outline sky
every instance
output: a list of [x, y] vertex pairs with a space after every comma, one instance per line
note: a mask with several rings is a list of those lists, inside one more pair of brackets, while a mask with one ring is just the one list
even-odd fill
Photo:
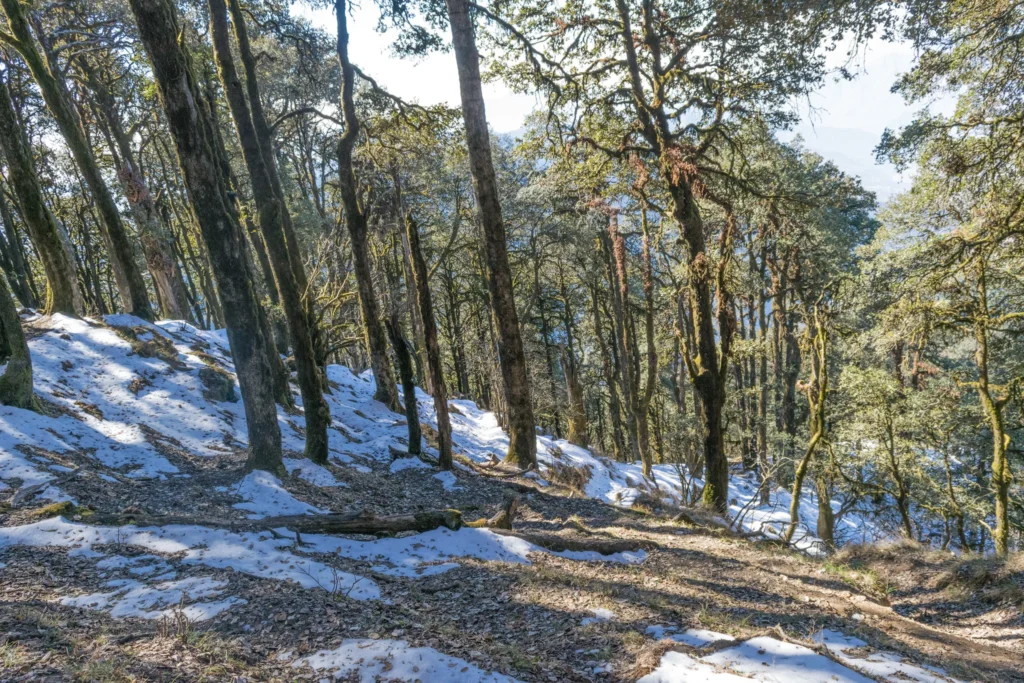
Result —
[[[781, 132], [779, 138], [789, 141], [799, 134], [806, 147], [831, 160], [846, 173], [859, 176], [866, 188], [875, 192], [881, 204], [910, 187], [911, 173], [899, 174], [891, 164], [876, 164], [873, 150], [886, 128], [898, 129], [912, 121], [921, 105], [907, 105], [900, 96], [889, 91], [898, 76], [911, 68], [914, 56], [912, 46], [875, 39], [863, 47], [853, 65], [858, 75], [853, 81], [837, 81], [833, 79], [807, 100], [793, 104], [803, 119], [794, 130]], [[442, 103], [459, 106], [459, 91], [454, 56], [450, 51], [414, 60], [395, 57], [391, 52], [391, 36], [376, 32], [376, 15], [372, 2], [365, 1], [357, 9], [349, 24], [352, 61], [391, 92], [405, 99], [427, 105]], [[522, 128], [525, 118], [540, 102], [532, 95], [513, 93], [501, 83], [488, 83], [483, 86], [488, 123], [496, 133], [514, 133]], [[292, 10], [333, 34], [336, 23], [332, 9], [312, 10], [297, 4]]]

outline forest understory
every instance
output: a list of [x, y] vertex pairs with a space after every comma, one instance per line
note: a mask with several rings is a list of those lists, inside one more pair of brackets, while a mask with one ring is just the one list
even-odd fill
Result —
[[[212, 363], [231, 373], [220, 338], [180, 323], [153, 325], [122, 316], [104, 322], [35, 318], [25, 324], [36, 361], [37, 390], [48, 405], [43, 416], [5, 407], [0, 414], [5, 441], [0, 442], [7, 484], [0, 528], [2, 665], [4, 680], [320, 680], [337, 668], [339, 680], [648, 681], [718, 680], [729, 672], [753, 675], [755, 680], [1023, 681], [1024, 647], [1019, 569], [986, 559], [985, 578], [969, 562], [909, 544], [856, 546], [825, 560], [717, 527], [714, 514], [692, 511], [680, 522], [677, 510], [650, 494], [626, 509], [585, 497], [586, 471], [557, 485], [543, 463], [532, 478], [494, 461], [493, 416], [452, 402], [457, 468], [449, 475], [403, 453], [404, 419], [372, 399], [372, 383], [332, 365], [331, 463], [320, 468], [286, 447], [287, 477], [246, 473], [239, 404], [211, 394], [200, 373]], [[494, 517], [512, 497], [520, 501], [508, 537], [484, 527], [354, 535], [228, 530], [227, 524], [259, 524], [259, 517], [360, 511], [362, 519], [441, 509], [458, 509], [464, 522]], [[857, 660], [873, 653], [943, 670], [932, 678], [910, 678], [897, 667], [884, 675]], [[772, 655], [760, 672], [747, 670], [731, 650], [752, 638], [762, 654], [769, 643], [799, 649]], [[814, 641], [823, 631], [865, 641], [844, 660]], [[674, 651], [691, 659], [725, 657], [689, 674], [674, 673], [664, 658]], [[291, 447], [301, 445], [303, 414], [297, 410], [279, 416]], [[163, 514], [190, 518], [190, 525], [147, 526]], [[577, 554], [548, 551], [530, 540], [558, 549], [551, 539], [581, 550]], [[328, 656], [349, 643], [361, 661]], [[438, 663], [415, 648], [428, 648], [453, 659]], [[431, 426], [430, 402], [419, 402], [425, 428]], [[161, 338], [159, 355], [136, 341]], [[824, 663], [847, 665], [833, 680]], [[22, 483], [6, 476], [18, 466]]]

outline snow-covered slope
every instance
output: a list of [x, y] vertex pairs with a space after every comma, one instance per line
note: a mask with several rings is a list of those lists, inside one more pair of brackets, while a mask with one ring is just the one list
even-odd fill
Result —
[[[245, 418], [234, 382], [225, 335], [178, 322], [147, 323], [129, 316], [111, 316], [102, 322], [56, 316], [32, 328], [30, 343], [35, 369], [36, 392], [49, 405], [45, 414], [0, 406], [0, 488], [8, 498], [14, 490], [42, 484], [34, 500], [69, 500], [61, 477], [93, 476], [126, 489], [148, 479], [167, 486], [188, 475], [175, 452], [201, 459], [240, 454], [246, 442]], [[14, 548], [53, 549], [90, 562], [100, 581], [88, 589], [62, 591], [56, 601], [63, 605], [103, 611], [114, 617], [160, 619], [178, 611], [198, 622], [245, 605], [223, 579], [223, 570], [379, 605], [383, 581], [411, 581], [449, 572], [465, 557], [477, 562], [528, 565], [538, 552], [574, 562], [644, 563], [647, 555], [641, 550], [606, 556], [591, 552], [551, 553], [522, 539], [498, 535], [486, 529], [436, 530], [404, 538], [358, 539], [305, 533], [300, 539], [288, 530], [243, 532], [193, 525], [106, 527], [55, 517], [0, 529], [0, 554]], [[333, 421], [328, 440], [334, 471], [301, 459], [303, 418], [300, 411], [279, 412], [287, 470], [313, 488], [342, 490], [344, 470], [416, 478], [448, 493], [472, 485], [466, 474], [437, 473], [418, 459], [393, 459], [392, 449], [405, 450], [406, 421], [373, 399], [373, 377], [333, 365], [327, 369], [332, 391], [327, 398]], [[786, 643], [746, 641], [699, 658], [671, 652], [644, 681], [754, 680], [861, 680], [859, 670], [884, 680], [949, 680], [882, 652], [866, 660], [855, 654], [860, 642], [833, 631], [819, 634], [832, 659]], [[335, 648], [300, 657], [281, 656], [296, 667], [370, 680], [384, 671], [397, 680], [514, 681], [458, 658], [400, 640], [348, 638]], [[584, 495], [611, 505], [629, 507], [641, 497], [680, 504], [684, 485], [701, 485], [675, 464], [657, 465], [652, 479], [645, 478], [639, 465], [615, 462], [563, 441], [538, 435], [538, 479], [541, 484], [567, 467], [580, 470]], [[284, 514], [320, 514], [325, 509], [300, 499], [269, 472], [252, 472], [217, 489], [250, 518]], [[492, 414], [466, 400], [453, 400], [454, 451], [482, 465], [504, 456], [508, 441]], [[732, 476], [730, 507], [742, 528], [778, 533], [788, 520], [788, 494], [775, 490], [768, 505], [753, 504], [757, 484], [745, 476]], [[681, 627], [650, 626], [647, 636], [701, 648], [726, 635]], [[802, 535], [799, 546], [814, 552], [815, 501], [809, 495], [801, 507], [811, 531]], [[615, 613], [601, 607], [584, 619], [584, 626], [615, 621]], [[876, 533], [868, 522], [848, 515], [844, 521], [857, 536]], [[419, 392], [420, 420], [434, 425], [432, 399]], [[777, 649], [769, 666], [746, 651]], [[333, 565], [329, 558], [343, 558], [347, 572]]]
[[[233, 370], [224, 331], [204, 331], [182, 322], [166, 321], [153, 325], [128, 315], [107, 316], [104, 324], [57, 315], [48, 321], [44, 331], [30, 340], [37, 392], [67, 414], [54, 417], [0, 406], [0, 491], [16, 480], [23, 486], [55, 480], [70, 467], [40, 454], [84, 453], [94, 460], [100, 476], [135, 479], [186, 476], [152, 445], [166, 437], [192, 454], [215, 456], [230, 448], [243, 448], [247, 439], [242, 401], [208, 401], [204, 373]], [[343, 366], [329, 366], [327, 375], [333, 390], [327, 397], [333, 421], [329, 434], [330, 455], [337, 463], [364, 469], [366, 461], [391, 461], [390, 447], [404, 449], [407, 434], [404, 419], [372, 399], [374, 388], [372, 373], [355, 374]], [[538, 435], [539, 478], [551, 477], [552, 468], [572, 467], [586, 473], [585, 495], [612, 504], [629, 508], [642, 494], [677, 506], [683, 499], [684, 486], [701, 487], [701, 480], [675, 464], [655, 465], [652, 479], [644, 478], [640, 464], [616, 462], [564, 441]], [[504, 456], [509, 441], [493, 414], [467, 400], [453, 400], [452, 426], [455, 451], [481, 464]], [[729, 487], [730, 511], [740, 528], [778, 535], [788, 523], [789, 492], [776, 488], [765, 505], [753, 500], [758, 486], [752, 474], [734, 473]], [[236, 492], [246, 500], [238, 506], [256, 515], [313, 512], [317, 509], [292, 498], [269, 477], [249, 477]], [[821, 549], [814, 535], [818, 504], [809, 486], [801, 503], [802, 525], [797, 535], [797, 546], [813, 553]], [[840, 521], [837, 537], [861, 541], [878, 539], [882, 532], [868, 520], [848, 512]], [[302, 450], [302, 415], [279, 414], [284, 448], [298, 455]], [[289, 470], [318, 485], [331, 484], [330, 473], [295, 456], [285, 461]], [[421, 421], [437, 426], [431, 398], [418, 390]], [[40, 496], [56, 501], [67, 497], [56, 486], [48, 487]], [[396, 461], [391, 469], [423, 466], [419, 460]]]

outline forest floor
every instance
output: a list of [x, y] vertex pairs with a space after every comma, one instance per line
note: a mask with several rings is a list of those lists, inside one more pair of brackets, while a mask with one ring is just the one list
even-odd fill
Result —
[[[607, 462], [573, 469], [550, 464], [573, 453], [539, 440], [550, 465], [519, 478], [491, 463], [501, 444], [492, 417], [466, 401], [453, 401], [459, 466], [453, 475], [437, 472], [420, 460], [393, 456], [403, 445], [404, 420], [371, 400], [372, 382], [332, 365], [332, 462], [324, 468], [301, 459], [301, 411], [281, 412], [288, 477], [244, 472], [244, 416], [217, 381], [231, 371], [223, 337], [171, 322], [156, 328], [122, 316], [98, 322], [38, 318], [28, 325], [45, 415], [0, 407], [0, 600], [0, 681], [268, 681], [315, 680], [459, 682], [560, 681], [937, 681], [1024, 681], [1024, 623], [1020, 611], [1020, 563], [966, 562], [913, 548], [871, 546], [824, 559], [705, 524], [673, 521], [672, 499]], [[512, 537], [481, 528], [400, 533], [388, 538], [215, 528], [268, 516], [364, 510], [379, 515], [457, 508], [466, 520], [492, 516], [514, 494], [521, 499]], [[117, 513], [188, 515], [190, 523], [148, 527], [99, 525], [89, 519]], [[542, 534], [576, 542], [583, 550], [554, 552], [532, 543]], [[587, 549], [609, 540], [624, 541], [611, 555]], [[429, 397], [422, 398], [421, 417], [430, 426]], [[621, 479], [614, 504], [604, 495]]]

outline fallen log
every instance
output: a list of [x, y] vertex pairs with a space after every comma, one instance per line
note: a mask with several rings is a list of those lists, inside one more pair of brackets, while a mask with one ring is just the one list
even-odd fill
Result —
[[572, 552], [592, 551], [604, 555], [608, 555], [639, 550], [652, 550], [661, 547], [656, 543], [649, 541], [626, 539], [606, 539], [571, 537], [548, 534], [522, 532], [496, 528], [491, 528], [492, 532], [500, 535], [520, 538], [540, 547], [553, 552], [574, 551]]
[[150, 515], [143, 513], [94, 513], [83, 519], [90, 524], [112, 526], [134, 525], [142, 527], [172, 525], [196, 525], [240, 531], [255, 531], [285, 528], [303, 534], [367, 534], [371, 535], [409, 531], [424, 532], [443, 527], [456, 531], [463, 526], [460, 510], [444, 510], [435, 510], [388, 516], [375, 516], [364, 513], [336, 513], [316, 515], [289, 515], [250, 520], [217, 519], [191, 516], [169, 515]]
[[466, 526], [473, 528], [495, 528], [507, 530], [511, 530], [513, 521], [519, 507], [520, 499], [518, 495], [508, 497], [500, 511], [490, 518], [482, 518], [478, 520], [466, 522]]

